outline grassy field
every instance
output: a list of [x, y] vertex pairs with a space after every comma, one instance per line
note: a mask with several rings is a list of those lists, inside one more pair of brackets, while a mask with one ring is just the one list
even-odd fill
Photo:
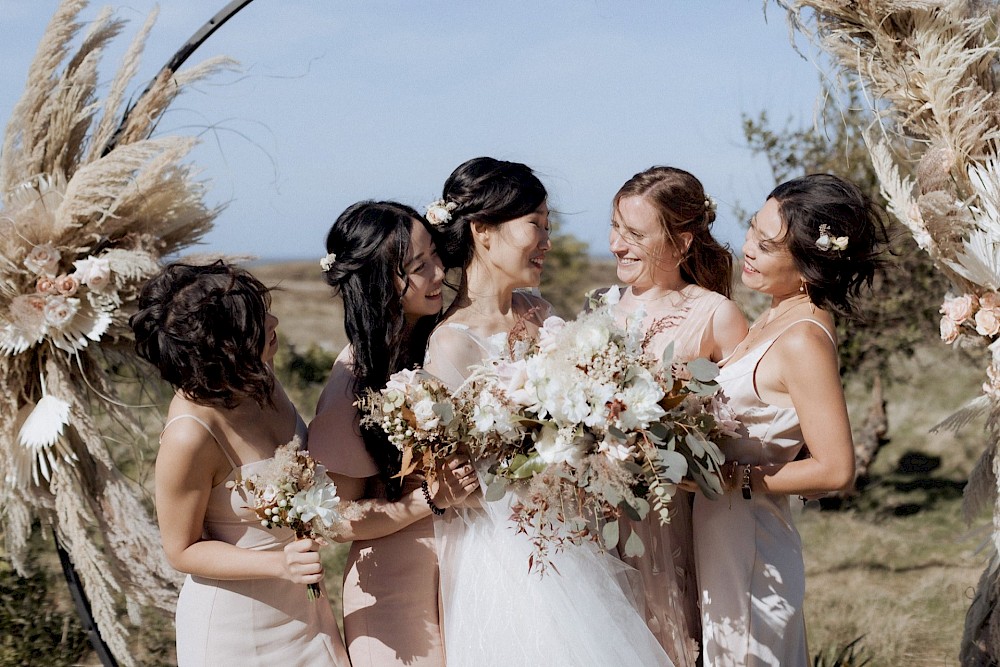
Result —
[[[962, 434], [930, 434], [931, 427], [977, 392], [981, 377], [968, 361], [935, 343], [912, 358], [898, 361], [897, 374], [901, 379], [886, 387], [890, 434], [871, 471], [871, 479], [864, 492], [840, 511], [820, 511], [815, 503], [795, 509], [803, 539], [807, 573], [807, 620], [811, 653], [828, 655], [860, 637], [861, 654], [874, 667], [956, 665], [965, 612], [986, 557], [976, 553], [990, 520], [983, 515], [971, 529], [960, 517], [961, 489], [983, 445], [981, 425], [971, 425]], [[334, 354], [344, 345], [341, 308], [319, 276], [315, 261], [251, 267], [265, 283], [279, 287], [273, 296], [273, 309], [282, 322], [279, 326], [286, 354], [322, 349], [323, 355]], [[143, 626], [140, 643], [145, 664], [172, 664], [172, 640], [169, 619], [153, 619]], [[329, 549], [325, 557], [330, 602], [339, 611], [341, 574], [347, 547], [341, 545]], [[614, 281], [609, 264], [597, 262], [580, 280], [580, 291]], [[847, 388], [853, 423], [859, 424], [870, 397], [862, 385]], [[313, 414], [318, 385], [292, 387], [292, 394], [306, 418]], [[68, 609], [61, 578], [55, 573], [48, 591], [53, 608]], [[98, 664], [78, 647], [64, 664]], [[148, 468], [155, 453], [147, 451], [135, 473], [148, 482]], [[8, 592], [3, 604], [18, 597], [18, 591]], [[159, 428], [154, 413], [149, 420], [153, 429]], [[25, 664], [5, 661], [0, 650], [0, 664]], [[44, 552], [42, 564], [51, 564]]]

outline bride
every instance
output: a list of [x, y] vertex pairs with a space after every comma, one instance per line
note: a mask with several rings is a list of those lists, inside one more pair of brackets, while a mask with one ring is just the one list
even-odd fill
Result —
[[[478, 503], [434, 520], [440, 566], [444, 642], [449, 667], [500, 665], [592, 666], [615, 665], [654, 666], [673, 665], [650, 631], [628, 592], [626, 565], [592, 545], [570, 546], [552, 556], [552, 569], [543, 575], [529, 571], [530, 542], [509, 519], [516, 494], [509, 490], [502, 500]], [[429, 340], [425, 368], [455, 388], [464, 381], [469, 368], [505, 344], [508, 333], [517, 325], [535, 331], [550, 310], [547, 301], [516, 289], [538, 287], [544, 259], [550, 247], [546, 189], [526, 165], [482, 157], [461, 164], [444, 183], [443, 199], [430, 207], [427, 218], [437, 226], [437, 246], [446, 267], [463, 269], [458, 295]]]

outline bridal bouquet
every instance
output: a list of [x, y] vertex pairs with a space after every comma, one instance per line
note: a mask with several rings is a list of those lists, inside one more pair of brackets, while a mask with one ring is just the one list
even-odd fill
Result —
[[[663, 523], [669, 522], [668, 503], [681, 479], [691, 479], [711, 498], [722, 493], [718, 472], [724, 457], [714, 442], [732, 425], [718, 417], [725, 405], [716, 397], [718, 368], [703, 358], [684, 364], [672, 364], [672, 345], [659, 360], [647, 352], [646, 347], [659, 328], [641, 331], [641, 316], [620, 327], [606, 306], [568, 322], [553, 316], [545, 321], [536, 340], [511, 339], [505, 351], [477, 366], [457, 397], [471, 405], [470, 441], [476, 457], [492, 459], [486, 499], [500, 498], [508, 485], [520, 481], [513, 519], [530, 536], [537, 550], [532, 561], [544, 563], [548, 547], [600, 538], [608, 549], [619, 543], [619, 518], [625, 516], [639, 521], [654, 509]], [[640, 554], [645, 548], [634, 532], [624, 545], [626, 555]]]
[[[342, 519], [340, 510], [341, 502], [335, 485], [327, 476], [325, 467], [315, 461], [302, 447], [297, 435], [292, 441], [276, 449], [273, 459], [262, 471], [247, 478], [229, 482], [226, 486], [244, 491], [263, 527], [270, 529], [288, 528], [294, 531], [297, 539], [333, 538], [336, 534], [331, 528]], [[318, 584], [308, 584], [308, 598], [313, 601], [322, 595]]]
[[379, 391], [370, 390], [357, 401], [362, 424], [380, 428], [387, 434], [389, 441], [399, 449], [402, 455], [399, 477], [404, 477], [419, 469], [429, 480], [433, 478], [438, 463], [454, 453], [467, 430], [462, 405], [456, 401], [447, 385], [422, 369], [406, 369], [393, 374], [384, 388]]

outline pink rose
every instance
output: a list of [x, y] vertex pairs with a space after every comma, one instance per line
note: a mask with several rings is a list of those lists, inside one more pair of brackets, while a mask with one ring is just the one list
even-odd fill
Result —
[[946, 297], [939, 311], [954, 321], [956, 325], [961, 324], [971, 317], [975, 311], [978, 304], [977, 298], [971, 294], [964, 294], [957, 297]]
[[36, 280], [36, 292], [43, 295], [52, 294], [56, 294], [58, 291], [55, 282], [51, 277], [42, 275]]
[[989, 292], [979, 297], [979, 307], [985, 309], [1000, 310], [1000, 295], [996, 292]]
[[79, 281], [73, 275], [63, 274], [54, 279], [54, 283], [58, 293], [64, 296], [71, 296], [75, 294], [79, 287]]
[[34, 246], [24, 261], [24, 265], [30, 270], [36, 274], [52, 276], [56, 275], [61, 255], [60, 251], [50, 244], [47, 243]]
[[975, 326], [978, 333], [984, 336], [992, 337], [1000, 333], [1000, 311], [992, 309], [983, 309], [975, 313]]
[[960, 327], [956, 322], [946, 315], [940, 320], [940, 331], [941, 339], [947, 344], [954, 342], [957, 338], [960, 332]]

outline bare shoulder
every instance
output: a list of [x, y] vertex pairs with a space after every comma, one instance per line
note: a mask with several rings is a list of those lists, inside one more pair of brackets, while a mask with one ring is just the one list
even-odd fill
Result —
[[[178, 472], [208, 468], [212, 470], [229, 466], [213, 434], [219, 427], [214, 425], [212, 409], [197, 405], [178, 396], [173, 399], [169, 410], [167, 423], [160, 437], [160, 444], [157, 455], [157, 467], [161, 469], [165, 466]], [[192, 416], [198, 419], [192, 419], [187, 416]]]
[[354, 400], [353, 392], [354, 372], [354, 360], [352, 347], [348, 344], [338, 356], [332, 367], [326, 384], [317, 403], [316, 414], [319, 415], [331, 409], [341, 409], [345, 404], [352, 404]]
[[775, 346], [783, 356], [797, 359], [801, 359], [803, 355], [810, 355], [811, 359], [818, 355], [836, 355], [836, 331], [833, 319], [830, 315], [822, 311], [817, 311], [808, 318], [793, 324], [776, 341]]
[[740, 339], [746, 335], [748, 328], [748, 322], [746, 317], [742, 310], [737, 303], [729, 299], [725, 299], [718, 307], [713, 314], [713, 327], [718, 335], [731, 332], [733, 336], [739, 335]]
[[471, 344], [470, 333], [470, 327], [466, 324], [453, 321], [446, 321], [439, 324], [432, 332], [428, 340], [428, 348], [448, 349], [454, 346], [465, 346]]

